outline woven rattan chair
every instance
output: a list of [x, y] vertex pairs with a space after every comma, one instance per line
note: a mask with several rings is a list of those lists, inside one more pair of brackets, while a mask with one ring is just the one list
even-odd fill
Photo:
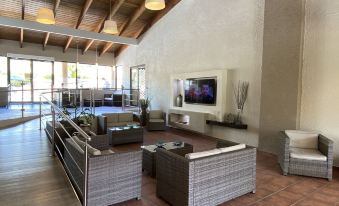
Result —
[[[292, 131], [297, 135], [291, 135], [286, 131], [282, 131], [280, 134], [280, 144], [278, 156], [278, 160], [281, 167], [284, 175], [291, 174], [324, 178], [327, 178], [329, 181], [332, 180], [333, 152], [333, 142], [329, 139], [322, 135], [314, 134], [312, 138], [312, 133], [305, 132], [301, 131]], [[309, 139], [304, 135], [310, 135]], [[297, 136], [303, 136], [301, 138]]]
[[[246, 146], [245, 148], [235, 151], [223, 153], [192, 159], [186, 158], [184, 154], [177, 154], [173, 152], [162, 149], [158, 149], [156, 153], [156, 159], [157, 163], [156, 168], [156, 194], [163, 199], [172, 205], [177, 206], [197, 206], [204, 205], [214, 206], [248, 193], [255, 192], [256, 186], [256, 148]], [[222, 142], [216, 146], [218, 147], [231, 146], [232, 144]]]
[[147, 119], [147, 128], [149, 131], [156, 130], [166, 130], [166, 113], [160, 110], [152, 110], [150, 111], [149, 111]]

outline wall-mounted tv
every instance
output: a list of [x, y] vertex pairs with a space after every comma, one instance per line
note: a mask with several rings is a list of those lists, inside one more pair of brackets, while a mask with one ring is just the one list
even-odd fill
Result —
[[217, 81], [215, 77], [210, 77], [208, 78], [198, 78], [186, 79], [185, 82], [185, 98], [184, 96], [185, 103], [196, 104], [200, 104], [215, 105], [216, 101]]

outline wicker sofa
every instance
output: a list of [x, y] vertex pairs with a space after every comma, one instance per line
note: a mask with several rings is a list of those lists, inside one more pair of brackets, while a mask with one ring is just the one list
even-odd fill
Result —
[[118, 126], [125, 126], [129, 124], [139, 124], [139, 122], [133, 121], [133, 113], [126, 112], [124, 113], [103, 113], [103, 114], [98, 116], [98, 127], [97, 129], [99, 134], [106, 134], [107, 132], [107, 128]]
[[147, 128], [149, 131], [156, 130], [166, 130], [166, 113], [160, 110], [151, 110], [147, 115]]
[[290, 130], [288, 131], [281, 131], [279, 141], [280, 141], [279, 146], [278, 160], [281, 167], [284, 175], [291, 174], [325, 178], [332, 180], [333, 152], [333, 141], [320, 134], [314, 134], [314, 132], [296, 131]]
[[[103, 206], [110, 205], [136, 198], [139, 199], [141, 195], [142, 157], [141, 151], [118, 153], [107, 152], [108, 147], [109, 148], [107, 135], [99, 135], [99, 140], [95, 141], [96, 137], [92, 137], [91, 146], [95, 146], [102, 151], [100, 155], [89, 154], [88, 161], [88, 183], [87, 198], [89, 206]], [[81, 197], [83, 197], [84, 187], [84, 176], [82, 172], [84, 169], [84, 154], [83, 149], [76, 144], [70, 137], [66, 141], [66, 147], [69, 152], [65, 152], [65, 163], [67, 170]], [[77, 163], [78, 167], [72, 160], [72, 156]], [[106, 140], [102, 138], [106, 136]]]
[[[250, 147], [244, 145], [243, 149], [211, 155], [193, 159], [189, 159], [182, 154], [178, 154], [162, 149], [157, 149], [156, 158], [157, 163], [156, 168], [156, 178], [157, 182], [156, 187], [156, 194], [172, 205], [177, 206], [182, 206], [217, 205], [250, 192], [255, 192], [256, 186], [256, 148]], [[238, 145], [236, 143], [225, 141], [219, 141], [216, 148], [221, 148]]]

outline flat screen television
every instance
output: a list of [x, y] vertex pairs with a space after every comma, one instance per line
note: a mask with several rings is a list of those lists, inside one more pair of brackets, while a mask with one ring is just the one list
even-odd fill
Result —
[[185, 103], [194, 104], [200, 104], [215, 105], [216, 103], [217, 79], [216, 81], [216, 78], [209, 77], [211, 78], [198, 78], [186, 79], [185, 82], [185, 95], [184, 97]]

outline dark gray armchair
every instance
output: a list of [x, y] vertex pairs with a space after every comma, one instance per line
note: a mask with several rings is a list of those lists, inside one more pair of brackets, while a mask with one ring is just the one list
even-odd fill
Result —
[[166, 130], [166, 113], [160, 110], [152, 110], [150, 111], [149, 111], [147, 119], [147, 128], [149, 131], [154, 130]]
[[333, 141], [325, 137], [325, 136], [303, 131], [293, 131], [284, 131], [280, 132], [278, 160], [281, 167], [284, 175], [291, 174], [325, 178], [332, 181], [333, 154]]

